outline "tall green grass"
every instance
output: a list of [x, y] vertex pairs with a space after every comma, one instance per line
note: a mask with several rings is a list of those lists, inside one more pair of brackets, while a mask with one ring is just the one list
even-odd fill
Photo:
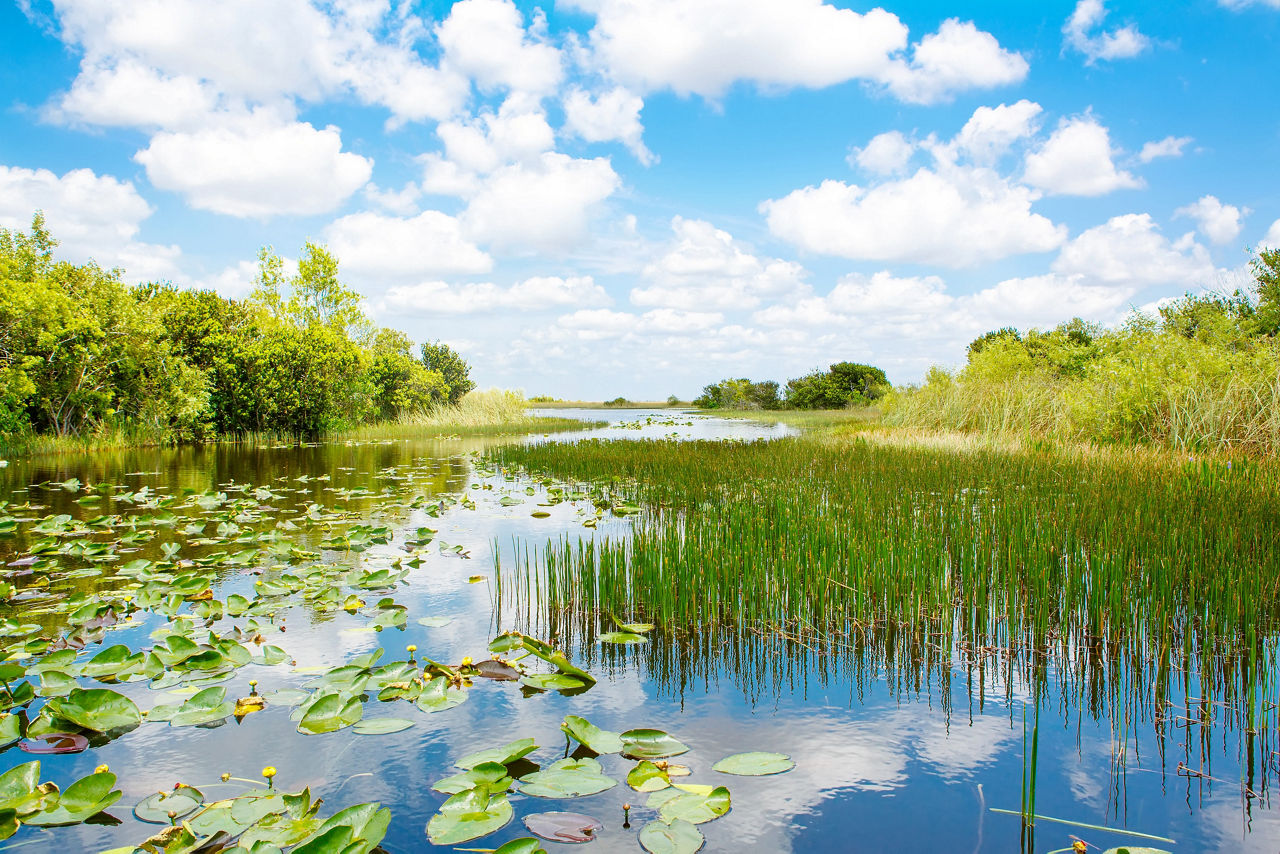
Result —
[[[624, 537], [563, 537], [501, 566], [503, 609], [566, 643], [592, 639], [615, 615], [651, 621], [685, 642], [637, 652], [604, 650], [598, 656], [640, 655], [651, 673], [678, 687], [732, 672], [752, 698], [833, 673], [886, 680], [898, 690], [936, 693], [946, 709], [958, 667], [968, 681], [970, 702], [996, 687], [1011, 696], [1017, 682], [1044, 696], [1052, 683], [1070, 709], [1108, 710], [1125, 734], [1140, 720], [1166, 727], [1175, 701], [1193, 719], [1196, 703], [1208, 710], [1202, 718], [1261, 735], [1250, 756], [1272, 742], [1277, 719], [1277, 620], [1280, 616], [1280, 468], [1271, 463], [983, 450], [959, 454], [854, 441], [818, 441], [803, 437], [764, 443], [593, 442], [504, 448], [497, 452], [503, 466], [551, 476], [590, 492], [601, 507], [637, 502], [646, 508]], [[1192, 765], [1195, 741], [1183, 741]]]

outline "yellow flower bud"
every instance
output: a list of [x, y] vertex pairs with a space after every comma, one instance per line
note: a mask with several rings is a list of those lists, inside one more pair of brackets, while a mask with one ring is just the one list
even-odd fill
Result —
[[99, 764], [95, 769], [95, 773], [106, 773], [110, 770], [108, 764]]
[[230, 780], [231, 776], [229, 772], [225, 772], [220, 775], [221, 782], [226, 782]]
[[461, 666], [464, 667], [471, 666], [473, 662], [472, 658], [469, 656], [467, 656], [462, 659]]
[[262, 769], [262, 774], [266, 779], [271, 780], [277, 773], [277, 769], [272, 766], [267, 766]]
[[417, 649], [416, 645], [411, 644], [407, 646], [407, 651], [411, 654], [416, 653]]

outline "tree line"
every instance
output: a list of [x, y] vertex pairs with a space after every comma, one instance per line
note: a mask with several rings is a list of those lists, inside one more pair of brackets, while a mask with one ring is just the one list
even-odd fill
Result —
[[777, 381], [755, 381], [745, 378], [730, 378], [705, 386], [701, 395], [692, 402], [696, 406], [708, 409], [805, 409], [838, 409], [856, 405], [867, 405], [881, 399], [892, 387], [882, 369], [869, 365], [844, 361], [830, 365], [826, 371], [817, 369], [803, 376], [789, 380], [783, 390]]
[[337, 259], [322, 245], [306, 243], [295, 274], [287, 276], [283, 259], [269, 248], [261, 250], [255, 288], [245, 300], [228, 299], [210, 290], [191, 290], [160, 283], [128, 286], [118, 270], [104, 270], [94, 263], [78, 265], [54, 258], [56, 243], [37, 212], [29, 233], [0, 228], [0, 433], [78, 436], [119, 429], [153, 441], [194, 441], [259, 432], [312, 438], [332, 430], [404, 416], [444, 403], [455, 403], [473, 387], [467, 363], [447, 345], [429, 342], [418, 348], [401, 331], [377, 327], [361, 309], [361, 296], [340, 281]]

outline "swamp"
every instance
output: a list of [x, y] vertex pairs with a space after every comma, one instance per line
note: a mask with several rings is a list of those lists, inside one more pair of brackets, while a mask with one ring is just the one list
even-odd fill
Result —
[[553, 851], [578, 843], [599, 851], [831, 851], [856, 850], [1070, 851], [1077, 842], [1100, 851], [1274, 851], [1280, 839], [1273, 789], [1278, 763], [1276, 468], [1268, 462], [1028, 448], [950, 451], [876, 441], [873, 434], [686, 413], [681, 410], [556, 410], [582, 427], [559, 432], [136, 449], [13, 460], [2, 471], [0, 640], [5, 644], [0, 833], [14, 850], [202, 852]]

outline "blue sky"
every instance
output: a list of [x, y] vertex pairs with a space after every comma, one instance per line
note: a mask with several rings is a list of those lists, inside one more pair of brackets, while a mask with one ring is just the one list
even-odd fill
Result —
[[801, 0], [560, 0], [548, 3], [261, 0], [23, 0], [0, 7], [0, 227], [21, 228], [42, 208], [66, 256], [124, 268], [129, 280], [164, 280], [241, 297], [250, 290], [259, 246], [294, 258], [307, 238], [328, 243], [376, 320], [420, 340], [445, 339], [470, 359], [477, 382], [573, 399], [689, 397], [726, 375], [783, 380], [841, 359], [876, 363], [896, 382], [918, 381], [930, 364], [957, 365], [970, 339], [997, 326], [1047, 327], [1075, 316], [1109, 324], [1185, 292], [1245, 286], [1251, 248], [1280, 243], [1280, 116], [1270, 103], [1280, 77], [1280, 0], [1154, 4], [1111, 2], [846, 4]]

